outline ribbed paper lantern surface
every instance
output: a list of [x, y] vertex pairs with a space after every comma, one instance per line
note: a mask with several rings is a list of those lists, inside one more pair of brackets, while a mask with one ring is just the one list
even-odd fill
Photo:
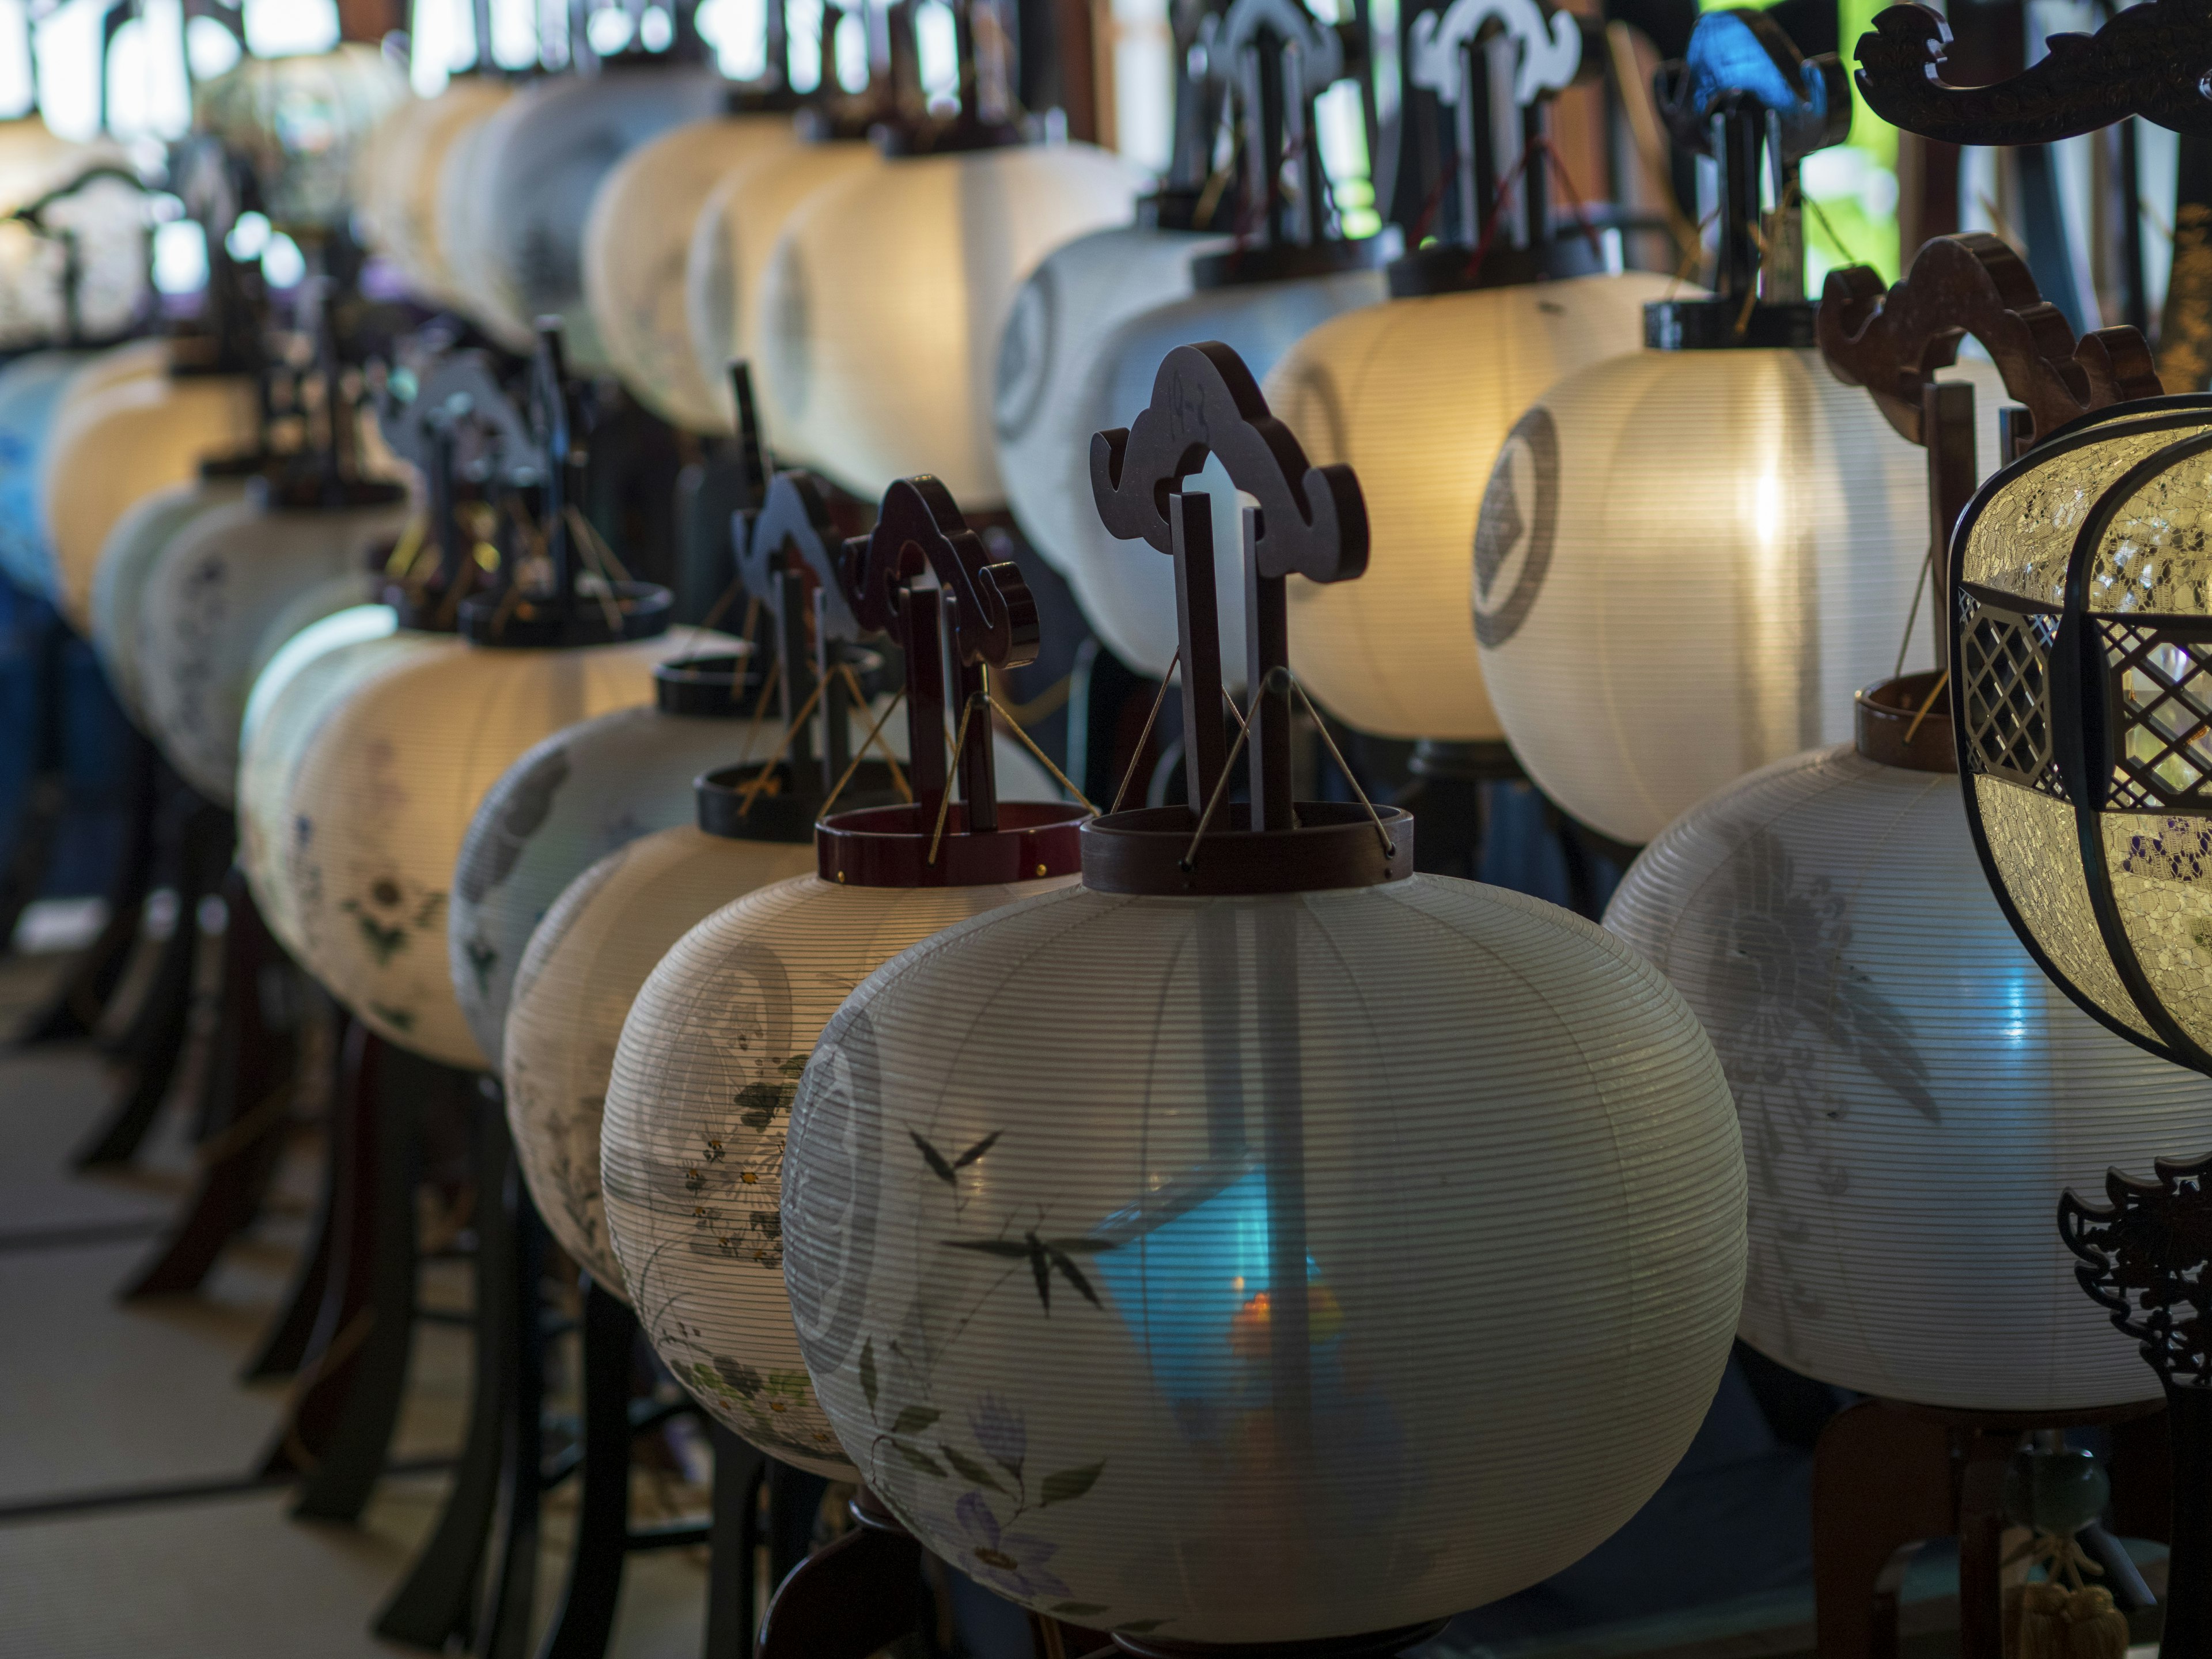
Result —
[[[1741, 1284], [1743, 1173], [1734, 1117], [1715, 1058], [1687, 1008], [1650, 967], [1565, 913], [1504, 890], [1419, 876], [1377, 890], [1195, 901], [1068, 890], [950, 931], [874, 975], [824, 1033], [793, 1111], [785, 1209], [787, 1271], [808, 1367], [834, 1427], [872, 1487], [933, 1550], [997, 1593], [1099, 1626], [1248, 1644], [1399, 1627], [1506, 1595], [1575, 1561], [1640, 1507], [1690, 1443], [1725, 1364]], [[1301, 1114], [1310, 1400], [1293, 1413], [1271, 1390], [1273, 1239], [1265, 1104], [1291, 1068]]]
[[494, 119], [507, 112], [503, 103], [459, 120], [438, 165], [434, 208], [435, 244], [452, 301], [471, 319], [507, 350], [525, 355], [535, 349], [533, 321], [500, 279], [495, 267], [493, 217], [485, 206], [493, 186], [488, 172], [498, 155], [490, 141], [503, 130]]
[[1226, 246], [1227, 238], [1129, 224], [1085, 235], [1054, 250], [1029, 276], [1016, 296], [999, 345], [994, 414], [999, 464], [1009, 504], [1033, 548], [1057, 569], [1068, 567], [1079, 550], [1096, 544], [1101, 532], [1089, 496], [1089, 442], [1100, 399], [1090, 383], [1109, 367], [1101, 358], [1118, 325], [1144, 311], [1184, 298], [1192, 291], [1191, 258]]
[[453, 146], [467, 127], [492, 115], [512, 94], [505, 82], [487, 76], [464, 76], [454, 77], [435, 98], [403, 106], [407, 118], [380, 156], [378, 191], [380, 206], [376, 226], [380, 249], [398, 267], [418, 293], [448, 302], [459, 297], [439, 233], [438, 194], [445, 162]]
[[355, 157], [385, 113], [410, 95], [402, 74], [376, 46], [350, 42], [325, 53], [272, 58], [246, 56], [224, 74], [196, 88], [193, 102], [195, 131], [214, 135], [252, 167], [266, 214], [280, 228], [316, 229], [341, 225], [350, 212]]
[[[146, 198], [128, 177], [91, 179], [42, 210], [45, 234], [27, 221], [0, 216], [0, 350], [15, 351], [67, 340], [75, 326], [76, 338], [108, 338], [131, 328], [149, 295]], [[87, 143], [61, 138], [35, 113], [0, 123], [0, 215], [10, 215], [70, 185], [97, 168], [135, 173], [130, 155], [119, 144], [104, 137]]]
[[[1925, 1405], [2022, 1413], [2068, 1413], [2155, 1396], [2159, 1382], [2080, 1291], [2051, 1218], [2053, 1193], [2094, 1188], [2109, 1165], [2136, 1169], [2212, 1133], [2212, 1085], [2130, 1047], [2076, 1010], [2027, 957], [1981, 880], [1954, 775], [1881, 763], [1845, 745], [1786, 758], [1739, 781], [1671, 824], [1637, 860], [1612, 902], [1605, 924], [1663, 970], [1703, 1021], [1729, 1078], [1750, 1164], [1750, 1267], [1741, 1335], [1791, 1369], [1849, 1389]], [[1908, 714], [1934, 687], [1913, 676]], [[1924, 734], [1949, 748], [1940, 710]]]
[[87, 354], [61, 351], [32, 352], [0, 368], [0, 572], [27, 592], [41, 593], [47, 589], [52, 556], [38, 502], [38, 483], [58, 411], [72, 376], [84, 366]]
[[695, 817], [694, 779], [741, 758], [747, 726], [730, 684], [734, 659], [720, 665], [720, 694], [712, 713], [684, 712], [681, 705], [701, 676], [689, 676], [673, 691], [656, 683], [660, 702], [621, 709], [554, 732], [520, 756], [483, 797], [474, 815], [455, 863], [447, 927], [448, 968], [462, 1014], [477, 1044], [495, 1070], [501, 1064], [504, 1027], [519, 963], [533, 930], [568, 884], [602, 857], [637, 836], [684, 823]]
[[448, 167], [465, 161], [466, 178], [458, 214], [482, 216], [482, 266], [475, 275], [492, 314], [529, 322], [549, 313], [561, 318], [568, 363], [584, 373], [606, 373], [614, 368], [584, 300], [582, 255], [586, 222], [599, 186], [628, 153], [670, 129], [717, 114], [728, 84], [708, 68], [621, 65], [591, 76], [549, 78], [517, 94], [483, 125], [471, 157], [448, 156]]
[[301, 823], [289, 810], [292, 788], [328, 717], [362, 684], [411, 658], [435, 653], [450, 644], [449, 636], [398, 629], [397, 614], [389, 605], [372, 605], [335, 613], [307, 627], [276, 650], [256, 679], [242, 717], [236, 807], [240, 839], [238, 858], [264, 923], [295, 960], [305, 955], [294, 901], [293, 861], [307, 848]]
[[327, 508], [289, 504], [282, 489], [249, 486], [244, 498], [192, 516], [152, 562], [137, 608], [137, 653], [150, 733], [180, 775], [209, 799], [228, 806], [235, 793], [241, 718], [256, 677], [275, 650], [307, 623], [372, 599], [371, 559], [379, 544], [399, 532], [409, 512], [405, 493], [396, 485], [362, 485], [357, 506]]
[[[1954, 540], [1958, 678], [1953, 708], [1984, 866], [2014, 926], [2049, 972], [2096, 1017], [2157, 1053], [2202, 1071], [2212, 1070], [2212, 903], [2202, 880], [2212, 835], [2212, 751], [2204, 717], [2212, 702], [2212, 649], [2204, 643], [2208, 568], [2202, 527], [2212, 501], [2212, 401], [2194, 396], [2148, 408], [2120, 404], [2079, 422], [1987, 480], [1961, 519]], [[2070, 639], [2081, 669], [2062, 672]]]
[[[1619, 842], [1640, 845], [1703, 797], [1774, 759], [1848, 736], [1851, 692], [1892, 671], [1928, 550], [1925, 456], [1892, 431], [1864, 392], [1837, 383], [1812, 350], [1745, 349], [1632, 352], [1565, 378], [1516, 421], [1492, 471], [1474, 538], [1473, 605], [1484, 683], [1511, 748], [1543, 792], [1577, 819]], [[1973, 362], [1960, 367], [1987, 409], [2004, 396], [1994, 368]], [[1994, 464], [1994, 426], [1983, 431], [1984, 465]]]
[[[1125, 426], [1146, 403], [1161, 359], [1178, 344], [1218, 340], [1262, 376], [1303, 335], [1341, 312], [1378, 302], [1385, 295], [1385, 278], [1378, 270], [1214, 288], [1148, 310], [1125, 321], [1099, 349], [1099, 368], [1070, 406], [1076, 430], [1092, 431]], [[1173, 659], [1176, 635], [1164, 623], [1176, 615], [1172, 562], [1107, 534], [1092, 512], [1087, 534], [1067, 553], [1064, 568], [1085, 616], [1100, 640], [1125, 664], [1154, 678], [1165, 675]], [[1216, 569], [1223, 658], [1232, 685], [1241, 684], [1244, 649], [1243, 583], [1227, 552], [1238, 545], [1234, 492], [1217, 465], [1196, 487], [1212, 500], [1215, 546], [1224, 552]], [[1088, 481], [1086, 444], [1079, 477]]]
[[[842, 140], [793, 145], [775, 150], [737, 167], [716, 186], [698, 211], [687, 253], [684, 282], [686, 323], [699, 380], [711, 392], [717, 431], [729, 429], [737, 416], [727, 375], [732, 361], [757, 362], [766, 334], [762, 311], [764, 276], [786, 222], [811, 195], [852, 173], [877, 165], [881, 158], [870, 143]], [[786, 421], [764, 377], [753, 380], [757, 419], [772, 449], [787, 453]]]
[[[777, 440], [854, 493], [873, 496], [903, 475], [933, 473], [969, 508], [994, 506], [1006, 498], [995, 459], [991, 409], [999, 339], [1019, 284], [1037, 263], [1063, 241], [1127, 218], [1137, 190], [1134, 172], [1115, 155], [1087, 145], [1066, 143], [895, 159], [823, 188], [791, 217], [769, 264], [763, 301], [767, 325], [758, 369], [783, 428]], [[883, 281], [886, 259], [896, 259], [899, 281]]]
[[126, 714], [143, 727], [146, 725], [138, 622], [149, 575], [170, 543], [198, 518], [241, 500], [246, 481], [243, 474], [218, 475], [153, 493], [133, 505], [111, 529], [97, 562], [90, 605], [91, 640], [108, 682]]
[[252, 447], [259, 426], [252, 381], [228, 374], [176, 374], [121, 380], [88, 396], [70, 398], [56, 420], [40, 483], [40, 500], [53, 554], [52, 596], [66, 619], [81, 633], [88, 631], [91, 590], [100, 551], [117, 520], [143, 495], [191, 480], [201, 461]]
[[939, 930], [1069, 878], [963, 888], [844, 887], [809, 873], [776, 884], [720, 910], [683, 937], [638, 991], [616, 1052], [606, 1097], [601, 1172], [608, 1226], [640, 1316], [662, 1358], [722, 1423], [780, 1459], [849, 1480], [852, 1470], [807, 1380], [785, 1291], [779, 1206], [787, 1109], [817, 1036], [851, 989], [885, 960]]
[[1635, 272], [1397, 300], [1332, 318], [1300, 340], [1267, 377], [1269, 402], [1316, 459], [1353, 464], [1372, 495], [1376, 517], [1370, 568], [1358, 582], [1291, 587], [1291, 662], [1313, 695], [1333, 713], [1364, 732], [1406, 739], [1496, 740], [1502, 732], [1483, 685], [1469, 605], [1476, 516], [1499, 446], [1528, 405], [1561, 376], [1640, 345], [1643, 304], [1678, 286], [1667, 277]]
[[704, 918], [754, 890], [806, 872], [816, 860], [811, 837], [797, 842], [732, 840], [685, 823], [633, 840], [593, 865], [567, 887], [532, 933], [515, 975], [504, 1036], [506, 1101], [518, 1158], [539, 1211], [558, 1242], [601, 1285], [626, 1297], [625, 1279], [607, 1236], [599, 1172], [601, 1128], [617, 1045], [636, 994], [672, 946]]
[[283, 812], [293, 841], [283, 873], [300, 936], [302, 964], [357, 1017], [385, 1039], [444, 1064], [473, 1069], [487, 1063], [464, 1020], [447, 968], [447, 913], [458, 854], [477, 805], [516, 758], [550, 732], [613, 709], [648, 701], [653, 664], [686, 651], [690, 633], [590, 647], [540, 650], [480, 647], [448, 635], [360, 679], [325, 715], [294, 772]]
[[586, 304], [612, 368], [635, 395], [667, 420], [695, 431], [720, 433], [731, 428], [713, 393], [727, 367], [709, 380], [692, 348], [686, 315], [685, 269], [695, 224], [709, 194], [733, 170], [796, 145], [789, 115], [753, 114], [692, 122], [641, 145], [607, 174], [594, 197], [582, 240], [582, 282]]

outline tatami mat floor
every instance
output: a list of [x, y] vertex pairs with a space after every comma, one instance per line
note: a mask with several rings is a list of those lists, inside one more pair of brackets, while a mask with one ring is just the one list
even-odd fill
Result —
[[[236, 1380], [285, 1291], [301, 1232], [313, 1166], [288, 1169], [270, 1219], [228, 1252], [200, 1294], [125, 1303], [114, 1294], [154, 1246], [190, 1178], [189, 1152], [173, 1109], [131, 1171], [92, 1177], [72, 1170], [70, 1155], [106, 1109], [112, 1078], [92, 1046], [82, 1043], [0, 1053], [0, 1659], [337, 1659], [410, 1652], [370, 1636], [371, 1621], [438, 1516], [447, 1477], [437, 1473], [387, 1475], [358, 1527], [293, 1521], [289, 1489], [256, 1485], [252, 1478], [279, 1421], [285, 1385]], [[702, 1641], [705, 1564], [697, 1555], [672, 1551], [635, 1558], [629, 1566], [611, 1659], [697, 1659]], [[453, 1455], [464, 1430], [472, 1346], [464, 1328], [421, 1326], [394, 1456], [416, 1468]], [[0, 1030], [35, 999], [52, 966], [0, 961]], [[550, 1619], [567, 1542], [567, 1510], [551, 1503], [538, 1582], [541, 1619]], [[466, 1267], [441, 1262], [425, 1274], [426, 1303], [465, 1305]]]

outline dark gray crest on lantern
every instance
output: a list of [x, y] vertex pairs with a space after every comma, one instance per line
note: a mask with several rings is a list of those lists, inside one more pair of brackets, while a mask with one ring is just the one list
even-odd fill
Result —
[[2002, 82], [1972, 87], [1950, 84], [1942, 78], [1952, 32], [1942, 16], [1918, 4], [1895, 5], [1878, 14], [1857, 47], [1859, 88], [1874, 112], [1898, 128], [1942, 141], [1966, 144], [2017, 146], [2057, 142], [2138, 116], [2179, 133], [2212, 134], [2212, 9], [2202, 0], [2150, 0], [2119, 10], [2094, 36], [2065, 32], [2048, 36], [2045, 58]]

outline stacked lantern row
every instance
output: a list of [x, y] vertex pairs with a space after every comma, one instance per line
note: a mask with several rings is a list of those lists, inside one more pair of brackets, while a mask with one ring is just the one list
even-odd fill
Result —
[[[528, 88], [468, 79], [391, 116], [364, 153], [366, 218], [409, 278], [520, 349], [538, 313], [561, 313], [578, 358], [696, 431], [727, 425], [726, 361], [750, 359], [775, 451], [866, 498], [930, 471], [969, 507], [1009, 506], [1116, 654], [1161, 678], [1177, 654], [1176, 561], [1105, 527], [1092, 434], [1170, 423], [1169, 370], [1198, 339], [1232, 345], [1304, 453], [1285, 483], [1232, 443], [1208, 443], [1225, 678], [1248, 679], [1243, 599], [1266, 532], [1231, 502], [1356, 479], [1364, 574], [1289, 585], [1289, 667], [1326, 712], [1378, 735], [1511, 745], [1535, 782], [1580, 820], [1644, 852], [1599, 932], [1532, 900], [1436, 876], [1272, 895], [1116, 892], [1048, 860], [1002, 880], [844, 881], [806, 812], [706, 804], [704, 773], [767, 757], [738, 716], [756, 707], [746, 643], [696, 629], [544, 648], [420, 631], [367, 605], [362, 554], [410, 516], [398, 484], [306, 504], [201, 463], [252, 442], [243, 382], [134, 346], [52, 374], [0, 370], [0, 421], [25, 408], [46, 539], [30, 567], [96, 637], [125, 701], [194, 787], [240, 809], [242, 863], [276, 937], [380, 1036], [450, 1065], [501, 1073], [526, 1174], [554, 1234], [600, 1284], [626, 1294], [670, 1369], [721, 1421], [779, 1458], [865, 1480], [926, 1542], [993, 1589], [1076, 1622], [1198, 1641], [1285, 1640], [1414, 1625], [1533, 1583], [1604, 1538], [1663, 1480], [1708, 1402], [1731, 1335], [1834, 1383], [1925, 1404], [2030, 1413], [2123, 1404], [2154, 1386], [2079, 1293], [2048, 1218], [2051, 1194], [2201, 1135], [2212, 1098], [2053, 994], [1981, 884], [1957, 781], [1850, 744], [1856, 691], [1887, 672], [1927, 551], [1923, 459], [1800, 343], [1636, 348], [1645, 303], [1682, 293], [1632, 273], [1391, 297], [1371, 270], [1197, 286], [1205, 235], [1133, 222], [1127, 170], [1073, 144], [886, 158], [858, 143], [802, 143], [781, 117], [721, 114], [712, 76], [672, 66]], [[2008, 899], [2114, 1024], [2149, 1030], [2075, 897], [2020, 875]], [[2008, 873], [2046, 866], [2064, 798], [1976, 777], [1988, 855]], [[2177, 860], [2154, 824], [2122, 854], [2141, 929], [2166, 928]], [[1303, 1249], [1282, 1254], [1284, 1092], [1297, 1099]], [[2152, 975], [2201, 971], [2170, 939]], [[1296, 1331], [1297, 1413], [1277, 1396]]]

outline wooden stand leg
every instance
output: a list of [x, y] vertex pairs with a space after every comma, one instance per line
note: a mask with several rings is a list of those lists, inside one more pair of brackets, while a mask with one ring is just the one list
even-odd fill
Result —
[[630, 1387], [638, 1322], [629, 1306], [596, 1284], [587, 1282], [583, 1297], [581, 1341], [583, 1388], [581, 1482], [575, 1531], [559, 1611], [541, 1652], [541, 1659], [601, 1659], [610, 1642], [629, 1545], [629, 1493], [632, 1461]]
[[373, 1628], [382, 1638], [441, 1653], [450, 1640], [471, 1636], [482, 1571], [495, 1518], [508, 1440], [507, 1417], [515, 1408], [514, 1340], [517, 1240], [510, 1188], [514, 1160], [502, 1103], [488, 1078], [477, 1106], [472, 1160], [477, 1189], [475, 1285], [476, 1367], [469, 1426], [461, 1457], [438, 1525]]
[[886, 1515], [856, 1500], [854, 1511], [859, 1525], [797, 1565], [778, 1587], [763, 1629], [757, 1659], [865, 1659], [918, 1626], [927, 1613], [918, 1542]]
[[494, 1555], [474, 1651], [479, 1659], [522, 1659], [526, 1655], [541, 1536], [545, 1333], [540, 1297], [547, 1235], [517, 1170], [509, 1170], [507, 1205], [514, 1219], [510, 1287], [505, 1304], [509, 1321], [505, 1338], [514, 1391], [503, 1423], [504, 1449]]
[[743, 1659], [751, 1653], [761, 1617], [755, 1590], [755, 1558], [760, 1541], [759, 1504], [768, 1466], [766, 1456], [717, 1423], [709, 1427], [714, 1462], [708, 1598], [704, 1659]]
[[128, 1164], [168, 1097], [188, 1043], [200, 939], [197, 917], [201, 900], [215, 891], [229, 859], [233, 836], [231, 817], [200, 803], [190, 810], [181, 832], [176, 923], [159, 957], [151, 984], [120, 1049], [125, 1083], [105, 1124], [91, 1136], [75, 1160], [81, 1170]]
[[92, 1036], [127, 969], [152, 884], [161, 764], [152, 743], [134, 727], [128, 737], [125, 848], [107, 895], [108, 915], [101, 933], [75, 963], [66, 981], [44, 1010], [28, 1021], [17, 1043], [25, 1046]]
[[218, 1026], [202, 1085], [215, 1133], [199, 1146], [199, 1180], [179, 1222], [159, 1251], [122, 1293], [125, 1299], [197, 1290], [228, 1242], [252, 1224], [267, 1194], [291, 1125], [299, 1061], [299, 994], [294, 971], [259, 916], [241, 870], [232, 869], [222, 892], [228, 912]]
[[1952, 1490], [1948, 1434], [1941, 1425], [1904, 1416], [1881, 1401], [1866, 1401], [1838, 1413], [1820, 1433], [1812, 1481], [1817, 1659], [1895, 1659], [1899, 1647], [1896, 1592], [1883, 1583], [1893, 1559], [1929, 1538], [1951, 1535], [1959, 1515]]
[[240, 1376], [243, 1382], [295, 1374], [306, 1357], [319, 1309], [329, 1290], [341, 1170], [340, 1103], [345, 1097], [345, 1056], [353, 1020], [333, 1003], [328, 1008], [330, 1022], [330, 1082], [325, 1092], [321, 1182], [308, 1243], [301, 1255], [282, 1310]]

